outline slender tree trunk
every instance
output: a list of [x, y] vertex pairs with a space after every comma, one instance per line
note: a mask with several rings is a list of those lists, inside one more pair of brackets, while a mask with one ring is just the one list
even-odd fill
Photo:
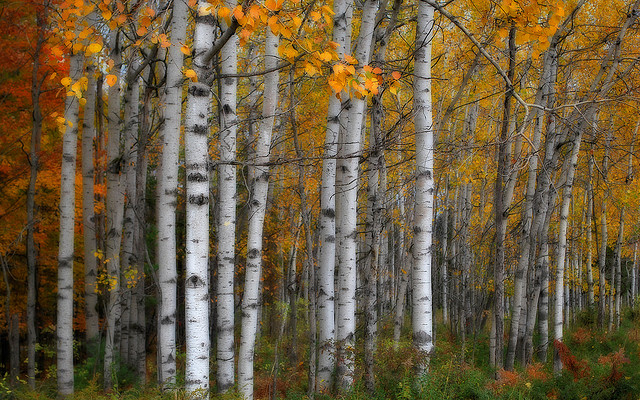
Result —
[[[76, 160], [79, 113], [79, 100], [74, 96], [67, 96], [65, 104], [65, 123], [62, 152], [60, 206], [60, 233], [58, 262], [57, 322], [56, 326], [57, 346], [57, 373], [58, 393], [62, 398], [74, 393], [73, 358], [73, 277], [74, 239], [75, 215], [75, 182]], [[70, 58], [70, 77], [73, 83], [78, 82], [82, 73], [83, 56], [79, 53], [73, 53]]]
[[30, 175], [27, 193], [27, 241], [26, 245], [27, 259], [27, 368], [28, 383], [31, 389], [35, 389], [36, 353], [37, 334], [36, 327], [37, 270], [37, 252], [34, 237], [37, 222], [35, 204], [37, 176], [39, 168], [39, 155], [41, 146], [42, 126], [42, 117], [40, 105], [41, 84], [40, 69], [40, 57], [45, 40], [44, 36], [47, 20], [49, 3], [45, 0], [42, 10], [38, 12], [36, 17], [37, 29], [37, 38], [34, 53], [31, 93], [32, 105], [32, 132], [29, 158], [30, 166]]
[[95, 122], [96, 100], [96, 89], [95, 66], [89, 63], [86, 68], [86, 73], [88, 80], [85, 96], [87, 101], [84, 110], [82, 145], [83, 209], [84, 260], [85, 294], [85, 308], [86, 340], [89, 351], [95, 350], [99, 340], [99, 318], [97, 308], [98, 299], [96, 283], [97, 273], [97, 263], [96, 254], [97, 250], [96, 227], [96, 220], [94, 210], [94, 155], [93, 151], [96, 134]]
[[171, 38], [173, 45], [169, 47], [166, 74], [164, 121], [161, 136], [163, 145], [162, 150], [157, 208], [157, 226], [158, 230], [157, 255], [160, 298], [158, 317], [158, 348], [160, 363], [158, 370], [158, 380], [164, 389], [175, 384], [176, 372], [176, 335], [177, 281], [176, 258], [176, 215], [180, 132], [182, 111], [183, 67], [183, 56], [179, 43], [185, 43], [187, 23], [187, 1], [173, 1], [171, 31]]
[[[340, 345], [341, 350], [339, 359], [337, 380], [339, 389], [343, 391], [349, 390], [353, 385], [355, 362], [354, 356], [355, 336], [356, 283], [357, 229], [357, 201], [359, 152], [361, 151], [361, 133], [366, 104], [365, 100], [354, 96], [350, 100], [349, 121], [347, 129], [341, 134], [339, 155], [341, 159], [338, 166], [336, 181], [336, 217], [338, 222], [337, 235], [338, 243], [337, 256], [339, 273], [336, 340]], [[375, 18], [379, 5], [379, 0], [367, 0], [363, 6], [362, 22], [356, 50], [356, 58], [361, 65], [368, 64], [370, 59], [370, 52], [375, 24]]]
[[592, 181], [594, 166], [593, 156], [589, 155], [588, 164], [588, 175], [586, 192], [587, 190], [587, 197], [586, 232], [587, 259], [586, 263], [587, 271], [587, 276], [588, 296], [589, 308], [593, 309], [595, 305], [595, 297], [594, 290], [593, 271], [592, 248], [593, 217], [593, 192]]
[[[606, 313], [606, 299], [605, 286], [606, 280], [605, 276], [606, 270], [606, 259], [608, 235], [607, 234], [607, 202], [606, 193], [604, 193], [601, 204], [601, 216], [600, 220], [601, 230], [601, 243], [598, 255], [599, 269], [599, 307], [598, 318], [599, 326], [603, 329]], [[605, 147], [605, 153], [603, 161], [602, 172], [603, 181], [606, 183], [607, 179], [609, 151], [610, 145], [610, 140], [607, 140]]]
[[[434, 9], [425, 2], [420, 2], [418, 8], [415, 46], [414, 87], [414, 104], [416, 139], [416, 187], [413, 229], [414, 234], [413, 253], [412, 292], [413, 292], [412, 307], [413, 344], [416, 350], [429, 356], [434, 349], [433, 332], [433, 307], [431, 275], [434, 178], [433, 162], [434, 158], [431, 79], [431, 48], [434, 31]], [[428, 358], [425, 363], [418, 364], [418, 375], [423, 374], [428, 367]]]
[[[218, 249], [217, 294], [217, 362], [218, 366], [217, 377], [217, 386], [220, 393], [227, 392], [234, 384], [234, 290], [235, 258], [236, 202], [236, 137], [237, 125], [236, 108], [237, 78], [227, 77], [222, 80], [220, 97], [220, 138], [219, 142], [220, 160], [218, 171], [219, 199]], [[237, 53], [238, 39], [234, 34], [221, 50], [220, 59], [221, 71], [222, 75], [232, 75], [237, 73]], [[229, 0], [224, 3], [232, 10], [236, 4], [236, 0]]]
[[[404, 225], [398, 225], [398, 255], [396, 259], [397, 266], [396, 271], [399, 280], [396, 300], [395, 304], [394, 327], [394, 348], [397, 349], [400, 341], [402, 327], [405, 316], [405, 301], [407, 293], [407, 288], [409, 280], [409, 267], [404, 264], [409, 261], [405, 247], [405, 238], [406, 234]], [[403, 196], [399, 196], [398, 201], [398, 205], [401, 221], [405, 221], [407, 220], [405, 211], [404, 200]]]
[[[567, 168], [563, 172], [565, 179], [562, 204], [560, 211], [560, 221], [558, 231], [558, 251], [556, 259], [556, 277], [554, 317], [554, 342], [563, 342], [563, 308], [565, 300], [564, 296], [565, 276], [564, 272], [566, 259], [567, 245], [567, 236], [568, 218], [572, 196], [574, 176], [577, 165], [582, 136], [582, 130], [579, 130], [576, 135], [571, 152], [566, 164]], [[562, 368], [562, 363], [557, 347], [554, 345], [554, 374], [559, 374]]]
[[[336, 96], [331, 96], [329, 100], [325, 145], [322, 172], [322, 182], [320, 198], [321, 211], [319, 217], [320, 240], [319, 253], [318, 292], [318, 338], [319, 346], [317, 380], [316, 388], [317, 392], [328, 392], [332, 386], [332, 379], [335, 366], [335, 321], [334, 298], [335, 292], [334, 281], [336, 232], [335, 217], [336, 161], [340, 124], [341, 102]], [[339, 44], [337, 51], [341, 59], [350, 48], [350, 43], [346, 40], [351, 22], [347, 8], [353, 1], [341, 0], [335, 0], [333, 4], [334, 18], [333, 41]]]
[[[132, 316], [132, 290], [134, 281], [137, 262], [134, 244], [136, 237], [137, 224], [136, 211], [137, 201], [136, 194], [136, 169], [139, 138], [139, 82], [135, 79], [128, 82], [124, 102], [124, 124], [125, 146], [123, 155], [126, 166], [125, 184], [126, 188], [125, 209], [123, 224], [123, 237], [122, 254], [124, 267], [122, 277], [123, 281], [120, 347], [120, 356], [123, 364], [130, 365], [129, 343], [131, 331], [130, 326], [137, 318], [137, 308]], [[135, 68], [135, 62], [131, 62], [130, 67]]]
[[105, 355], [104, 360], [104, 384], [106, 391], [113, 387], [112, 374], [115, 370], [115, 356], [119, 342], [119, 333], [118, 329], [121, 315], [120, 264], [120, 254], [124, 206], [123, 208], [124, 192], [122, 178], [126, 169], [120, 144], [121, 128], [120, 103], [120, 86], [121, 50], [118, 41], [119, 34], [116, 30], [111, 32], [111, 59], [115, 61], [111, 72], [120, 79], [109, 88], [108, 113], [107, 176], [107, 205], [106, 209], [107, 221], [106, 254], [107, 272], [109, 284], [109, 291], [107, 310]]
[[[504, 317], [504, 303], [505, 297], [504, 293], [505, 255], [504, 243], [507, 225], [507, 207], [504, 203], [505, 190], [503, 183], [507, 176], [507, 159], [508, 133], [509, 122], [511, 117], [511, 100], [513, 89], [512, 85], [507, 85], [504, 103], [504, 111], [498, 149], [498, 167], [495, 186], [495, 199], [494, 206], [496, 230], [496, 244], [494, 268], [494, 307], [496, 346], [495, 368], [499, 369], [503, 367]], [[508, 73], [509, 81], [512, 81], [515, 71], [515, 57], [516, 53], [515, 42], [516, 27], [512, 25], [509, 32], [509, 68]]]
[[616, 246], [616, 255], [615, 278], [615, 319], [614, 324], [616, 329], [619, 329], [621, 320], [621, 293], [622, 289], [621, 278], [622, 249], [624, 236], [624, 221], [626, 210], [624, 205], [620, 212], [620, 218], [618, 236]]
[[20, 343], [19, 338], [20, 334], [19, 327], [19, 314], [12, 314], [11, 320], [7, 321], [9, 326], [10, 367], [10, 384], [12, 387], [16, 387], [18, 383], [20, 372]]
[[[260, 292], [259, 288], [261, 279], [263, 240], [263, 232], [269, 181], [269, 169], [268, 164], [270, 157], [271, 140], [278, 97], [278, 91], [279, 71], [276, 70], [265, 75], [262, 117], [257, 137], [253, 138], [255, 142], [255, 148], [250, 160], [249, 171], [250, 195], [249, 204], [249, 226], [247, 244], [247, 261], [242, 309], [242, 322], [239, 354], [238, 355], [238, 386], [245, 399], [249, 400], [253, 399], [254, 361], [255, 345], [258, 322], [258, 312]], [[274, 69], [278, 62], [278, 51], [279, 37], [272, 33], [267, 27], [264, 65], [267, 70]]]

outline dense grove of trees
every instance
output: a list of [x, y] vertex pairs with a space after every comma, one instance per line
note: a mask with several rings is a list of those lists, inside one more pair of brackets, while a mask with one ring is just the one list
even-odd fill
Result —
[[55, 373], [60, 397], [75, 393], [74, 368], [91, 357], [105, 390], [112, 390], [124, 366], [143, 384], [151, 378], [165, 391], [182, 389], [198, 398], [236, 390], [247, 399], [255, 397], [255, 351], [263, 336], [275, 344], [274, 389], [279, 357], [302, 363], [308, 371], [308, 393], [349, 391], [361, 375], [368, 391], [376, 388], [375, 360], [381, 331], [392, 326], [394, 343], [409, 340], [420, 356], [415, 375], [427, 374], [436, 343], [435, 323], [443, 323], [464, 346], [484, 330], [490, 331], [489, 361], [497, 372], [553, 357], [554, 373], [562, 371], [563, 334], [580, 313], [593, 313], [603, 329], [619, 329], [624, 308], [636, 306], [639, 286], [638, 259], [640, 192], [637, 187], [640, 71], [639, 0], [494, 1], [375, 0], [293, 1], [177, 0], [10, 0], [0, 3], [0, 32], [0, 259], [3, 276], [0, 362], [14, 381], [23, 375], [30, 387]]

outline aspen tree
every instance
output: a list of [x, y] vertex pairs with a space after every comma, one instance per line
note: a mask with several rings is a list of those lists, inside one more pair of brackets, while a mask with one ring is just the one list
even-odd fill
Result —
[[[57, 374], [58, 392], [61, 398], [74, 393], [73, 340], [73, 272], [74, 243], [75, 205], [75, 181], [77, 142], [79, 115], [79, 99], [73, 94], [66, 97], [64, 117], [65, 121], [63, 139], [60, 193], [60, 233], [58, 259], [58, 282], [56, 334], [57, 344]], [[73, 83], [79, 82], [82, 73], [83, 57], [81, 53], [72, 50], [70, 60], [70, 72], [69, 77]]]
[[[433, 136], [431, 78], [431, 50], [434, 26], [434, 8], [426, 2], [420, 2], [418, 8], [415, 44], [414, 85], [414, 108], [416, 143], [416, 186], [413, 228], [414, 233], [413, 254], [412, 289], [413, 293], [412, 304], [412, 319], [413, 343], [416, 349], [422, 353], [430, 355], [434, 348], [433, 335], [433, 311], [431, 277], [433, 204], [434, 187], [433, 164], [434, 157]], [[426, 371], [428, 364], [420, 364], [419, 369], [420, 375]]]
[[[186, 176], [186, 247], [185, 318], [186, 354], [185, 390], [197, 399], [209, 399], [209, 277], [208, 270], [209, 262], [209, 166], [210, 162], [208, 150], [210, 129], [209, 119], [211, 96], [210, 64], [204, 58], [213, 44], [215, 19], [210, 15], [197, 15], [193, 45], [193, 68], [196, 76], [189, 83], [185, 116], [185, 154]], [[206, 1], [200, 0], [197, 7], [203, 7], [207, 5]]]
[[271, 140], [278, 97], [279, 70], [275, 69], [278, 63], [278, 52], [279, 36], [267, 28], [266, 36], [264, 65], [266, 70], [274, 70], [265, 75], [262, 116], [259, 125], [259, 130], [251, 159], [249, 169], [250, 198], [249, 203], [249, 226], [247, 244], [247, 262], [244, 291], [242, 306], [242, 323], [239, 354], [238, 359], [238, 388], [246, 400], [253, 400], [254, 357], [257, 328], [258, 324], [259, 291], [261, 276], [263, 249], [263, 233], [269, 182], [269, 168], [268, 164], [270, 156]]
[[106, 253], [107, 275], [109, 290], [107, 310], [105, 354], [104, 359], [104, 385], [107, 390], [111, 389], [113, 384], [112, 376], [115, 366], [117, 347], [119, 343], [119, 331], [118, 326], [121, 314], [120, 265], [120, 253], [123, 223], [124, 205], [124, 186], [122, 180], [122, 173], [127, 170], [120, 143], [122, 123], [120, 108], [121, 76], [120, 77], [121, 62], [120, 33], [116, 30], [112, 30], [110, 40], [110, 56], [114, 63], [111, 73], [106, 79], [111, 79], [108, 94], [108, 114], [107, 173], [107, 199], [106, 214], [107, 218], [106, 245]]
[[[317, 382], [316, 387], [318, 392], [324, 392], [331, 389], [333, 372], [335, 367], [335, 319], [334, 298], [335, 292], [334, 283], [336, 232], [335, 220], [336, 160], [340, 127], [341, 101], [335, 96], [331, 96], [329, 102], [324, 150], [324, 157], [322, 165], [322, 181], [320, 197], [320, 203], [321, 211], [319, 217], [320, 240], [319, 253], [318, 288], [318, 311], [317, 315], [319, 348], [318, 361]], [[337, 51], [340, 58], [350, 50], [350, 44], [347, 40], [349, 27], [351, 23], [350, 14], [347, 9], [352, 5], [352, 0], [335, 0], [333, 4], [333, 41], [339, 44]]]
[[[354, 376], [355, 314], [356, 303], [355, 299], [357, 238], [358, 234], [356, 226], [357, 216], [358, 165], [361, 143], [361, 132], [366, 104], [365, 99], [354, 95], [350, 100], [348, 126], [340, 136], [339, 159], [336, 180], [336, 218], [338, 225], [336, 230], [338, 245], [337, 251], [338, 271], [337, 319], [336, 340], [341, 345], [340, 360], [337, 377], [339, 390], [347, 390], [351, 388]], [[364, 3], [359, 36], [356, 47], [355, 58], [362, 65], [369, 64], [376, 15], [379, 5], [379, 0], [368, 0]]]
[[161, 134], [162, 142], [162, 154], [161, 158], [157, 208], [158, 239], [157, 243], [158, 275], [160, 296], [158, 318], [158, 348], [160, 363], [158, 370], [158, 381], [164, 387], [174, 385], [176, 374], [176, 319], [177, 283], [176, 260], [176, 215], [179, 151], [179, 144], [182, 110], [183, 66], [184, 62], [180, 44], [185, 42], [187, 25], [187, 1], [175, 0], [172, 7], [171, 34], [172, 46], [169, 47], [166, 69], [166, 86], [164, 94], [165, 103], [164, 114], [164, 123]]
[[[236, 198], [236, 141], [237, 123], [236, 108], [237, 78], [231, 76], [237, 74], [237, 55], [238, 37], [233, 34], [223, 47], [220, 54], [220, 71], [224, 77], [221, 82], [219, 98], [220, 136], [219, 142], [220, 162], [218, 169], [219, 211], [218, 238], [217, 303], [217, 362], [218, 366], [217, 377], [218, 391], [222, 393], [227, 392], [234, 384], [234, 284], [235, 262]], [[233, 0], [229, 0], [224, 3], [227, 8], [232, 9], [236, 6], [237, 2]]]

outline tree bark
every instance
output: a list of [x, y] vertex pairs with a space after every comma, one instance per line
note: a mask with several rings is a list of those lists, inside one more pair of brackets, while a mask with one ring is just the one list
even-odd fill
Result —
[[415, 45], [414, 88], [414, 104], [416, 140], [416, 186], [413, 230], [414, 234], [413, 251], [412, 292], [412, 316], [413, 344], [417, 351], [426, 355], [425, 362], [418, 365], [418, 375], [422, 375], [427, 370], [429, 358], [434, 348], [433, 333], [433, 310], [431, 277], [434, 180], [433, 164], [434, 160], [431, 80], [431, 52], [434, 24], [434, 8], [425, 2], [420, 2], [418, 8]]
[[171, 31], [172, 46], [168, 50], [168, 56], [166, 68], [166, 78], [164, 120], [161, 136], [163, 146], [160, 167], [160, 176], [158, 184], [157, 221], [158, 237], [157, 248], [158, 275], [160, 296], [158, 316], [158, 348], [160, 363], [158, 370], [158, 381], [164, 390], [176, 384], [176, 325], [177, 293], [176, 244], [176, 215], [178, 180], [179, 144], [182, 110], [183, 75], [182, 71], [184, 60], [179, 44], [185, 42], [187, 25], [187, 1], [173, 1]]
[[[252, 400], [254, 392], [254, 358], [257, 327], [259, 323], [258, 316], [263, 249], [263, 235], [269, 180], [269, 161], [274, 118], [278, 100], [278, 91], [279, 71], [275, 70], [265, 75], [262, 116], [257, 137], [253, 137], [256, 142], [249, 161], [249, 224], [247, 244], [247, 262], [245, 276], [244, 294], [242, 301], [242, 322], [240, 344], [238, 359], [238, 382], [239, 390], [246, 400]], [[267, 28], [266, 36], [264, 65], [267, 70], [274, 69], [278, 63], [278, 53], [279, 37]]]
[[[74, 393], [73, 358], [73, 277], [74, 240], [75, 214], [75, 182], [76, 160], [79, 113], [79, 100], [74, 96], [67, 96], [65, 104], [65, 125], [63, 138], [60, 195], [60, 234], [58, 260], [57, 323], [56, 327], [57, 345], [57, 372], [58, 392], [61, 397], [65, 397]], [[82, 73], [83, 56], [79, 53], [73, 53], [70, 58], [70, 77], [73, 83], [78, 82]]]
[[[220, 164], [218, 168], [219, 202], [217, 294], [217, 362], [218, 366], [217, 379], [218, 392], [224, 393], [234, 386], [234, 290], [235, 256], [236, 202], [236, 137], [237, 126], [236, 107], [237, 79], [232, 77], [222, 79], [220, 86], [220, 138], [219, 142]], [[235, 75], [237, 71], [237, 55], [238, 39], [234, 34], [221, 50], [220, 59], [220, 68], [223, 75]], [[232, 10], [236, 4], [236, 0], [228, 0], [224, 4]]]

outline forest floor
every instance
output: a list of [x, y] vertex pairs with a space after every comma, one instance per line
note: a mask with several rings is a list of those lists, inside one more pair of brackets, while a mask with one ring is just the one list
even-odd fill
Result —
[[[341, 399], [349, 400], [400, 399], [514, 399], [611, 400], [640, 399], [640, 312], [627, 310], [619, 330], [611, 331], [597, 329], [592, 313], [583, 312], [565, 333], [565, 345], [561, 350], [564, 366], [563, 372], [557, 376], [552, 375], [552, 348], [545, 363], [537, 362], [525, 367], [516, 367], [515, 371], [496, 371], [488, 365], [489, 341], [486, 333], [468, 337], [464, 345], [442, 324], [438, 325], [435, 354], [430, 361], [429, 373], [418, 379], [413, 371], [419, 356], [411, 350], [408, 331], [396, 349], [390, 336], [393, 329], [392, 324], [382, 324], [378, 346], [376, 364], [376, 392], [371, 394], [365, 390], [361, 372], [357, 372], [353, 392], [336, 396], [316, 395], [318, 400]], [[308, 343], [305, 338], [306, 326], [298, 326], [297, 351], [291, 351], [290, 337], [275, 347], [276, 340], [265, 333], [259, 342], [255, 366], [255, 387], [256, 399], [308, 400]], [[140, 386], [131, 381], [133, 374], [124, 370], [118, 376], [117, 390], [105, 394], [100, 388], [101, 376], [93, 374], [92, 364], [89, 360], [76, 368], [76, 393], [73, 400], [160, 399], [189, 399], [181, 390], [171, 394], [161, 394], [157, 387], [152, 385]], [[55, 399], [55, 374], [46, 374], [50, 377], [38, 382], [36, 391], [28, 389], [24, 382], [10, 389], [7, 376], [0, 380], [0, 398], [26, 400]], [[211, 399], [241, 399], [238, 394], [212, 395]], [[356, 371], [362, 371], [362, 354], [356, 354]], [[216, 376], [213, 368], [210, 376]]]

